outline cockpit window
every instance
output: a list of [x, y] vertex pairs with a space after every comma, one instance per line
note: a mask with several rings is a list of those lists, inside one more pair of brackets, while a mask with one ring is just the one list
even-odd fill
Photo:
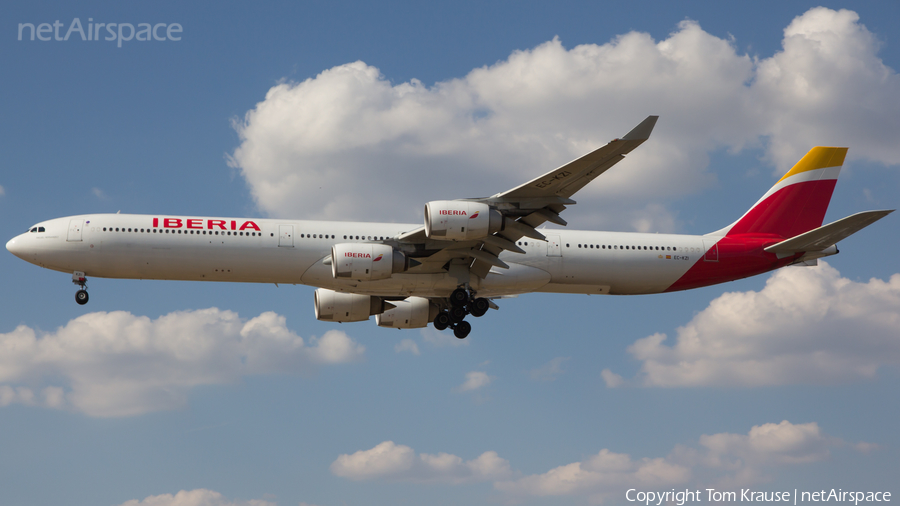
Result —
[[32, 233], [37, 232], [37, 227], [33, 227], [30, 231]]
[[45, 232], [45, 227], [38, 227], [38, 232]]

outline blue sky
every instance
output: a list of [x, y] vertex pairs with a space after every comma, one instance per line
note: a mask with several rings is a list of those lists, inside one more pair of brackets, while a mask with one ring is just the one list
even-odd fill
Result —
[[[314, 320], [311, 287], [91, 279], [91, 304], [76, 306], [68, 277], [0, 254], [8, 279], [0, 315], [0, 503], [7, 505], [121, 505], [626, 504], [625, 489], [887, 490], [897, 495], [900, 439], [897, 434], [900, 338], [900, 277], [896, 218], [892, 216], [840, 244], [842, 253], [815, 269], [799, 268], [684, 293], [630, 298], [534, 294], [506, 301], [477, 322], [465, 343], [429, 329], [396, 332], [367, 323], [335, 325]], [[574, 228], [703, 233], [726, 226], [757, 200], [806, 149], [817, 144], [849, 145], [850, 152], [825, 220], [900, 205], [900, 86], [899, 5], [781, 2], [560, 3], [554, 4], [459, 2], [441, 4], [320, 2], [245, 4], [4, 3], [0, 39], [3, 168], [0, 172], [0, 228], [6, 241], [41, 219], [102, 212], [384, 220], [417, 224], [425, 201], [492, 194], [519, 184], [624, 133], [650, 113], [662, 116], [652, 139], [583, 191], [565, 217]], [[70, 23], [74, 17], [108, 23], [179, 23], [181, 41], [18, 41], [18, 23]]]

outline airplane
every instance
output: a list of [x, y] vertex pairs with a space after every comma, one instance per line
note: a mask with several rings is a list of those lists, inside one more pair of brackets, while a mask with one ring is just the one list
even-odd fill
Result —
[[38, 223], [5, 245], [12, 254], [38, 266], [72, 274], [78, 304], [88, 303], [87, 277], [298, 284], [315, 286], [314, 307], [317, 320], [336, 322], [366, 321], [374, 314], [377, 326], [395, 328], [423, 328], [430, 323], [441, 332], [449, 327], [457, 338], [465, 339], [472, 330], [466, 316], [482, 317], [499, 299], [532, 292], [592, 294], [650, 294], [686, 290], [749, 277], [789, 265], [812, 266], [820, 258], [838, 254], [837, 243], [894, 211], [890, 209], [861, 212], [822, 226], [822, 222], [848, 148], [814, 147], [739, 219], [720, 230], [702, 235], [583, 231], [539, 227], [547, 222], [565, 227], [561, 212], [575, 203], [573, 195], [648, 139], [659, 117], [651, 115], [624, 136], [513, 189], [489, 197], [427, 202], [424, 208], [424, 225], [410, 224], [199, 217], [165, 215], [98, 214], [62, 217]]

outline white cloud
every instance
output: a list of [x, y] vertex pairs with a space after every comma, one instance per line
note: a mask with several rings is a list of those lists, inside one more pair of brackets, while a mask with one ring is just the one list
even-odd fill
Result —
[[543, 474], [526, 476], [516, 480], [495, 483], [496, 489], [514, 496], [548, 496], [579, 495], [592, 496], [627, 488], [627, 486], [657, 487], [684, 483], [690, 476], [690, 469], [681, 465], [669, 463], [663, 458], [634, 460], [627, 454], [618, 454], [605, 449], [583, 461], [557, 467]]
[[[489, 195], [512, 187], [622, 135], [650, 113], [662, 116], [653, 138], [580, 194], [578, 212], [566, 216], [572, 225], [624, 225], [640, 231], [671, 231], [678, 223], [661, 201], [698, 192], [715, 181], [705, 170], [710, 150], [725, 148], [735, 152], [749, 146], [766, 148], [766, 156], [783, 172], [814, 144], [851, 145], [850, 158], [865, 158], [888, 164], [900, 164], [900, 154], [893, 144], [900, 129], [900, 78], [877, 57], [878, 44], [852, 11], [815, 8], [794, 19], [785, 32], [782, 51], [761, 60], [737, 53], [732, 41], [712, 36], [693, 21], [684, 21], [665, 40], [655, 41], [645, 33], [629, 32], [601, 45], [587, 44], [567, 49], [556, 38], [529, 50], [514, 52], [505, 60], [429, 87], [416, 80], [395, 85], [376, 68], [359, 61], [332, 68], [302, 82], [284, 82], [270, 89], [263, 101], [234, 124], [242, 141], [230, 160], [245, 178], [260, 209], [274, 216], [418, 221], [427, 200]], [[391, 195], [389, 204], [372, 206], [378, 195]]]
[[102, 189], [95, 187], [93, 187], [91, 191], [94, 195], [94, 196], [100, 200], [107, 200], [108, 198], [106, 194], [104, 193]]
[[857, 282], [841, 277], [837, 270], [820, 260], [820, 266], [807, 268], [789, 267], [774, 272], [761, 291], [725, 293], [713, 301], [687, 324], [678, 329], [674, 344], [666, 345], [666, 334], [655, 334], [638, 340], [627, 349], [637, 359], [643, 362], [637, 381], [647, 386], [675, 387], [684, 386], [758, 386], [792, 384], [827, 384], [873, 378], [880, 367], [900, 365], [900, 274], [895, 274], [887, 281], [872, 279], [867, 282]]
[[318, 338], [311, 338], [309, 344], [286, 327], [284, 317], [269, 311], [246, 321], [233, 312], [211, 308], [203, 310], [174, 312], [153, 320], [125, 312], [89, 313], [73, 320], [53, 332], [42, 334], [24, 325], [0, 336], [0, 406], [16, 403], [71, 409], [102, 417], [129, 416], [159, 410], [173, 409], [185, 405], [189, 391], [193, 386], [232, 383], [246, 375], [303, 372], [322, 364], [336, 364], [361, 360], [365, 349], [342, 332], [333, 330]]
[[[795, 424], [784, 421], [755, 426], [746, 434], [723, 433], [700, 436], [698, 448], [679, 445], [666, 457], [636, 459], [605, 449], [581, 461], [559, 466], [544, 473], [525, 476], [517, 479], [495, 482], [494, 487], [512, 497], [520, 499], [529, 496], [588, 496], [593, 502], [601, 502], [611, 497], [620, 497], [628, 488], [661, 489], [687, 484], [702, 474], [704, 479], [717, 480], [720, 484], [734, 487], [747, 486], [770, 480], [766, 473], [779, 466], [807, 464], [824, 460], [830, 456], [830, 448], [845, 445], [842, 440], [824, 435], [816, 423]], [[868, 447], [870, 443], [858, 443], [856, 447], [863, 445]]]
[[481, 389], [491, 383], [494, 378], [481, 371], [473, 371], [466, 373], [464, 383], [457, 388], [457, 391], [463, 392]]
[[608, 369], [603, 369], [601, 372], [601, 376], [605, 383], [608, 388], [613, 388], [617, 387], [622, 386], [625, 382], [622, 376], [615, 373]]
[[532, 370], [529, 373], [532, 379], [540, 381], [552, 381], [556, 379], [556, 377], [563, 373], [562, 366], [563, 362], [567, 361], [571, 357], [556, 357], [548, 362], [548, 363]]
[[751, 90], [750, 100], [764, 105], [763, 133], [770, 138], [769, 156], [781, 170], [789, 167], [812, 145], [851, 146], [850, 157], [865, 158], [889, 164], [900, 164], [900, 153], [891, 142], [900, 130], [900, 100], [900, 78], [894, 69], [887, 67], [877, 56], [879, 45], [876, 37], [861, 24], [855, 12], [843, 9], [839, 12], [819, 6], [794, 19], [784, 31], [783, 50], [770, 58], [760, 61]]
[[191, 491], [182, 490], [175, 494], [165, 494], [154, 496], [149, 496], [142, 500], [135, 499], [124, 502], [119, 506], [276, 506], [275, 503], [263, 500], [250, 500], [246, 501], [238, 500], [227, 500], [218, 492], [205, 489], [196, 489]]
[[330, 466], [334, 475], [357, 481], [372, 480], [404, 482], [462, 484], [489, 482], [512, 503], [530, 497], [567, 496], [586, 497], [595, 502], [622, 495], [628, 488], [637, 487], [649, 490], [688, 485], [700, 477], [706, 482], [724, 484], [735, 487], [754, 485], [771, 479], [770, 473], [783, 466], [807, 465], [830, 458], [832, 448], [849, 447], [863, 454], [874, 449], [876, 445], [862, 442], [851, 445], [837, 438], [824, 434], [815, 422], [799, 424], [783, 421], [754, 426], [745, 434], [723, 433], [702, 436], [692, 445], [678, 445], [665, 457], [635, 459], [629, 455], [604, 449], [579, 461], [558, 466], [543, 473], [523, 476], [510, 468], [510, 463], [493, 451], [488, 451], [468, 462], [453, 454], [417, 454], [413, 448], [386, 440], [370, 449], [341, 455]]
[[4, 196], [5, 194], [5, 190], [1, 184], [0, 186], [0, 197]]
[[704, 435], [700, 437], [700, 444], [707, 449], [715, 464], [722, 467], [733, 467], [731, 463], [717, 462], [721, 459], [740, 459], [745, 465], [766, 466], [777, 464], [798, 464], [824, 460], [829, 454], [830, 439], [824, 436], [816, 423], [792, 424], [785, 420], [778, 424], [770, 423], [752, 427], [747, 435], [723, 433], [712, 435]]
[[466, 461], [455, 455], [444, 453], [433, 455], [423, 453], [417, 455], [413, 449], [404, 445], [397, 445], [391, 441], [384, 441], [371, 449], [358, 451], [351, 455], [345, 454], [339, 456], [331, 465], [332, 474], [354, 480], [382, 479], [392, 481], [463, 483], [490, 481], [508, 478], [511, 474], [508, 461], [501, 458], [493, 451], [485, 452], [475, 459]]
[[420, 351], [416, 342], [411, 339], [404, 339], [397, 343], [394, 348], [397, 353], [405, 352], [409, 352], [415, 355], [420, 355]]

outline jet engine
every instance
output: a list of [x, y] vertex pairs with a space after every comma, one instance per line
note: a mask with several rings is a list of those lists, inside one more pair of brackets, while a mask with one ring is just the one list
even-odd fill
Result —
[[334, 245], [332, 249], [331, 261], [333, 278], [347, 278], [359, 280], [380, 280], [390, 278], [393, 273], [404, 272], [409, 268], [409, 259], [402, 252], [394, 250], [391, 246], [381, 244], [363, 243], [344, 243]]
[[314, 302], [316, 319], [321, 321], [346, 322], [364, 321], [369, 319], [370, 315], [380, 313], [384, 305], [380, 298], [366, 295], [338, 292], [323, 288], [319, 288], [314, 293]]
[[503, 217], [499, 211], [492, 209], [486, 204], [463, 201], [433, 201], [426, 204], [424, 212], [425, 217], [426, 237], [433, 239], [459, 241], [479, 239], [500, 231], [503, 224]]
[[402, 329], [411, 328], [419, 328], [426, 327], [429, 322], [433, 320], [439, 310], [437, 306], [431, 303], [428, 299], [420, 297], [409, 297], [403, 300], [385, 302], [385, 306], [389, 305], [393, 305], [394, 307], [376, 315], [376, 322], [378, 326]]

